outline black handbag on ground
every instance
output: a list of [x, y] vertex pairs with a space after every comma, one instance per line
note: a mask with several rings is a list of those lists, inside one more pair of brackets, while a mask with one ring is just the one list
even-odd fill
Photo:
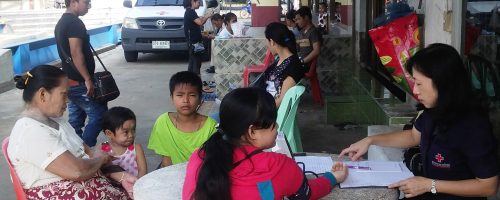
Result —
[[117, 98], [120, 94], [120, 92], [114, 78], [113, 78], [112, 74], [108, 71], [96, 52], [92, 46], [91, 44], [90, 46], [91, 48], [98, 60], [101, 64], [104, 70], [105, 71], [99, 72], [95, 72], [94, 75], [94, 96], [93, 98], [97, 101], [102, 102], [106, 102], [111, 101]]

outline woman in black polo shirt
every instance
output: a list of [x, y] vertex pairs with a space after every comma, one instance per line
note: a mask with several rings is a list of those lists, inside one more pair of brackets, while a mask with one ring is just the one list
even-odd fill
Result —
[[487, 110], [474, 99], [470, 79], [460, 56], [453, 47], [443, 44], [433, 44], [417, 53], [409, 60], [407, 66], [415, 81], [413, 92], [417, 97], [423, 110], [417, 119], [412, 130], [408, 130], [367, 137], [351, 145], [342, 151], [340, 155], [347, 155], [353, 160], [358, 160], [366, 151], [371, 144], [389, 147], [406, 148], [419, 145], [423, 156], [424, 172], [424, 177], [417, 176], [392, 184], [389, 188], [397, 188], [405, 193], [405, 198], [430, 199], [483, 199], [496, 194], [498, 189], [497, 146], [496, 140], [492, 133]]

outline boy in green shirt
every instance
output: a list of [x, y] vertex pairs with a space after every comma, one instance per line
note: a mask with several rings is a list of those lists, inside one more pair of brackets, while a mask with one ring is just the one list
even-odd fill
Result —
[[160, 167], [164, 167], [178, 163], [187, 162], [194, 150], [201, 147], [204, 142], [215, 132], [217, 122], [213, 119], [197, 113], [197, 109], [201, 103], [202, 87], [202, 82], [200, 77], [195, 73], [186, 71], [182, 71], [173, 75], [170, 80], [170, 92], [173, 103], [177, 112], [168, 112], [163, 114], [158, 117], [152, 129], [149, 141], [148, 148], [155, 151], [159, 155], [163, 156]]

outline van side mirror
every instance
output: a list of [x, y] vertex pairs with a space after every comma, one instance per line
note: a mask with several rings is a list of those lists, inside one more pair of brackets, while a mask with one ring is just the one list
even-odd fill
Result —
[[207, 7], [208, 8], [215, 8], [219, 5], [218, 4], [217, 0], [208, 0]]
[[130, 0], [124, 0], [123, 2], [123, 6], [128, 8], [132, 8], [132, 1]]

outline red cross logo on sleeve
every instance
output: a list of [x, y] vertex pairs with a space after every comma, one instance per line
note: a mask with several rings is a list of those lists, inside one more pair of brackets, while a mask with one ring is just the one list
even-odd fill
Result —
[[438, 154], [436, 154], [435, 158], [440, 164], [444, 159], [444, 158], [439, 152]]

